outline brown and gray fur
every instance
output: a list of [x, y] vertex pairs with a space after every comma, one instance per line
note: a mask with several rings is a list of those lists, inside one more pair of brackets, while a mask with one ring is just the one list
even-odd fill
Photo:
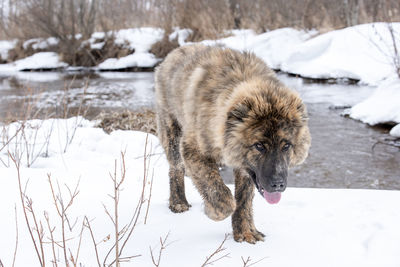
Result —
[[[305, 107], [297, 93], [289, 89], [278, 80], [273, 71], [268, 68], [264, 62], [251, 53], [242, 53], [229, 49], [199, 45], [192, 45], [179, 48], [170, 53], [165, 60], [156, 70], [156, 98], [158, 135], [170, 165], [170, 194], [169, 207], [174, 212], [185, 212], [190, 206], [185, 196], [184, 175], [191, 176], [193, 182], [204, 200], [204, 209], [207, 216], [214, 220], [222, 220], [232, 214], [232, 224], [235, 241], [254, 243], [263, 239], [264, 235], [255, 228], [253, 220], [252, 203], [255, 185], [261, 194], [266, 187], [270, 188], [270, 178], [281, 181], [279, 188], [265, 190], [283, 191], [286, 186], [287, 168], [303, 162], [307, 156], [310, 144], [310, 136], [307, 124], [307, 115]], [[235, 193], [233, 198], [231, 191], [224, 183], [219, 173], [220, 165], [226, 165], [234, 168], [235, 182]]]

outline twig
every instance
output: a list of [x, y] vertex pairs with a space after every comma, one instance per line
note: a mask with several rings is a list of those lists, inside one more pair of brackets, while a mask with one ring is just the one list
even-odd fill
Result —
[[52, 247], [53, 259], [53, 263], [55, 267], [57, 267], [57, 259], [55, 249], [55, 242], [53, 233], [55, 229], [55, 227], [51, 228], [50, 224], [50, 220], [47, 212], [44, 212], [44, 216], [46, 220], [48, 228], [50, 235], [50, 239]]
[[152, 172], [152, 177], [151, 181], [150, 188], [149, 196], [147, 205], [145, 217], [144, 224], [148, 223], [147, 222], [148, 215], [150, 203], [151, 202], [152, 190], [153, 184], [154, 172], [154, 168]]
[[[39, 244], [42, 258], [43, 262], [43, 265], [45, 265], [45, 258], [43, 245], [43, 241], [44, 233], [42, 223], [37, 221], [35, 212], [33, 208], [33, 203], [32, 199], [28, 199], [26, 196], [27, 200], [27, 208], [28, 210], [32, 215], [35, 227], [34, 229], [36, 230], [39, 241]], [[39, 229], [39, 225], [40, 223], [40, 227]]]
[[85, 225], [89, 230], [94, 247], [95, 252], [96, 256], [96, 259], [99, 267], [101, 267], [98, 251], [97, 247], [97, 243], [96, 243], [92, 229], [89, 221], [87, 217], [85, 215], [84, 221], [86, 221], [86, 224]]
[[249, 255], [245, 261], [242, 255], [241, 257], [243, 263], [243, 267], [249, 267], [254, 265], [260, 262], [266, 258], [266, 257], [263, 258], [253, 263], [250, 263], [252, 260]]
[[[56, 208], [58, 214], [61, 220], [62, 245], [63, 252], [65, 263], [67, 267], [69, 266], [69, 262], [67, 253], [67, 249], [66, 244], [67, 240], [65, 236], [65, 221], [69, 224], [67, 215], [66, 213], [68, 209], [72, 206], [74, 200], [79, 193], [78, 189], [80, 181], [79, 180], [73, 192], [72, 192], [68, 186], [67, 187], [67, 188], [70, 194], [70, 199], [67, 205], [65, 207], [60, 187], [58, 183], [57, 183], [59, 194], [60, 195], [56, 196], [52, 182], [51, 178], [51, 174], [47, 174], [50, 187], [53, 199], [54, 204]], [[70, 230], [72, 230], [71, 227], [70, 225]]]
[[[13, 259], [12, 267], [16, 266], [15, 265], [16, 258], [18, 246], [19, 235], [18, 230], [18, 226], [17, 211], [16, 204], [15, 207], [15, 214], [16, 230], [16, 239], [15, 248], [14, 252]], [[1, 267], [1, 263], [0, 265]]]
[[32, 231], [28, 217], [26, 212], [26, 208], [24, 198], [24, 193], [22, 190], [21, 179], [20, 168], [20, 164], [13, 155], [9, 152], [8, 151], [9, 156], [14, 164], [16, 168], [17, 172], [17, 176], [19, 191], [20, 199], [22, 206], [23, 212], [25, 219], [26, 224], [31, 238], [40, 264], [40, 266], [45, 266], [44, 261], [45, 260], [41, 258], [37, 244]]
[[206, 259], [204, 263], [200, 266], [203, 267], [209, 265], [211, 265], [216, 262], [226, 257], [229, 257], [230, 253], [227, 253], [216, 259], [211, 261], [211, 259], [222, 252], [226, 250], [227, 249], [223, 247], [224, 244], [230, 235], [226, 233], [224, 239], [219, 246], [210, 256], [206, 257]]
[[79, 241], [77, 250], [75, 258], [74, 258], [72, 253], [70, 249], [69, 249], [71, 260], [71, 261], [75, 267], [78, 265], [78, 260], [81, 246], [83, 233], [85, 225], [85, 223], [83, 219], [81, 230], [79, 236]]
[[[122, 257], [123, 251], [127, 243], [130, 239], [139, 219], [143, 205], [145, 201], [145, 196], [147, 180], [148, 168], [146, 157], [147, 153], [148, 140], [148, 136], [147, 134], [145, 143], [144, 154], [143, 174], [142, 191], [133, 215], [130, 221], [127, 226], [123, 227], [122, 231], [115, 231], [115, 235], [119, 237], [115, 239], [115, 242], [106, 255], [104, 259], [103, 264], [105, 266], [108, 258], [111, 253], [114, 249], [120, 253], [116, 254], [116, 258], [108, 265], [112, 265], [122, 259], [126, 261], [132, 258], [140, 256], [140, 255], [133, 256], [129, 257]], [[115, 205], [115, 201], [118, 200], [115, 196], [119, 195], [119, 188], [125, 178], [125, 163], [124, 158], [125, 154], [121, 152], [122, 160], [121, 175], [121, 180], [117, 186], [114, 185], [114, 196], [110, 196], [114, 199], [115, 210], [119, 205]], [[115, 213], [114, 218], [113, 218], [104, 205], [106, 213], [114, 224], [115, 226], [117, 222]], [[116, 173], [114, 173], [113, 181], [116, 180]], [[122, 242], [122, 246], [119, 246], [118, 242]], [[118, 194], [115, 193], [115, 188], [117, 188]]]
[[168, 232], [164, 239], [164, 241], [160, 236], [160, 248], [157, 260], [154, 257], [153, 253], [153, 249], [150, 247], [149, 246], [151, 258], [154, 265], [154, 266], [159, 267], [161, 259], [162, 253], [171, 243], [167, 244], [166, 243], [167, 240], [169, 236], [170, 232]]

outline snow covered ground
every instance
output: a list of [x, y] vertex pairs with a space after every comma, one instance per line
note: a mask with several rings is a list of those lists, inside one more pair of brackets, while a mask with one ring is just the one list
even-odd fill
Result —
[[[133, 215], [142, 191], [144, 171], [144, 152], [147, 134], [133, 131], [116, 131], [108, 135], [101, 129], [92, 127], [96, 124], [79, 117], [64, 120], [28, 121], [25, 125], [24, 135], [19, 135], [0, 151], [0, 193], [1, 199], [0, 212], [2, 219], [0, 230], [0, 259], [5, 266], [11, 266], [17, 237], [16, 266], [28, 266], [39, 265], [25, 221], [18, 192], [18, 182], [16, 169], [7, 154], [19, 155], [22, 163], [20, 170], [22, 189], [32, 201], [37, 223], [43, 226], [44, 240], [44, 255], [49, 266], [53, 257], [51, 238], [45, 216], [49, 218], [54, 240], [58, 242], [62, 241], [61, 220], [56, 211], [48, 179], [50, 174], [58, 205], [62, 199], [65, 206], [77, 184], [79, 192], [67, 212], [69, 226], [65, 226], [67, 254], [69, 259], [71, 253], [78, 263], [87, 266], [97, 265], [96, 255], [89, 229], [81, 226], [87, 215], [97, 247], [101, 264], [113, 244], [115, 228], [104, 208], [113, 216], [114, 206], [110, 197], [113, 193], [113, 183], [110, 177], [117, 165], [117, 176], [119, 180], [121, 167], [121, 152], [125, 153], [126, 178], [121, 187], [119, 209], [119, 224], [121, 229], [128, 224]], [[227, 255], [212, 266], [243, 266], [242, 259], [252, 258], [250, 264], [261, 260], [256, 266], [399, 266], [400, 220], [400, 191], [287, 188], [279, 205], [270, 205], [261, 197], [256, 194], [254, 203], [255, 221], [257, 228], [266, 234], [265, 242], [260, 242], [255, 245], [236, 243], [230, 236], [222, 246], [226, 249], [212, 259]], [[160, 244], [160, 237], [164, 238], [169, 233], [159, 266], [200, 266], [220, 245], [226, 233], [231, 233], [230, 218], [220, 222], [213, 222], [204, 215], [201, 198], [188, 177], [185, 181], [187, 197], [192, 206], [188, 213], [174, 214], [168, 210], [168, 164], [156, 137], [149, 135], [147, 151], [151, 156], [147, 158], [148, 173], [144, 193], [144, 203], [136, 226], [122, 253], [122, 257], [139, 255], [123, 266], [151, 266], [150, 246], [157, 260]], [[15, 123], [3, 129], [1, 139], [6, 141], [5, 135], [12, 137], [19, 124]], [[62, 249], [55, 244], [55, 256], [61, 265], [64, 260]], [[146, 224], [144, 224], [149, 197], [150, 203]], [[113, 251], [106, 262], [110, 263], [115, 255]], [[28, 220], [33, 223], [32, 214], [28, 212]], [[152, 176], [153, 182], [150, 199], [150, 181]], [[15, 228], [18, 221], [18, 234]]]

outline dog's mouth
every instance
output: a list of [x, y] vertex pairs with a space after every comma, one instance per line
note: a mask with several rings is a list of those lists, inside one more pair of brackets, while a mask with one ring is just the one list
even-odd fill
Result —
[[259, 182], [257, 178], [257, 176], [255, 172], [251, 170], [248, 170], [248, 172], [252, 179], [258, 191], [265, 199], [269, 204], [276, 204], [280, 201], [281, 197], [281, 192], [269, 192], [265, 189], [262, 186]]

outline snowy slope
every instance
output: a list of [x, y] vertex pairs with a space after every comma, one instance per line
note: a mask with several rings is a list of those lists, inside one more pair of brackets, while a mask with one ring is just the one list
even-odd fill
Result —
[[290, 55], [295, 48], [316, 33], [315, 31], [305, 32], [307, 31], [302, 31], [291, 28], [282, 28], [257, 35], [253, 30], [234, 30], [231, 32], [232, 36], [216, 40], [208, 40], [202, 41], [203, 44], [208, 45], [218, 45], [227, 47], [241, 51], [251, 51], [264, 60], [271, 68], [280, 69], [282, 64]]
[[[394, 51], [389, 31], [386, 23], [373, 23], [354, 26], [318, 35], [316, 31], [302, 31], [291, 28], [283, 28], [256, 35], [252, 30], [244, 30], [232, 31], [233, 36], [213, 41], [208, 40], [201, 42], [207, 45], [221, 45], [242, 51], [251, 51], [261, 58], [272, 68], [309, 78], [323, 79], [336, 78], [348, 78], [358, 80], [367, 84], [376, 85], [382, 80], [392, 75], [394, 71], [392, 64]], [[392, 23], [395, 32], [400, 32], [400, 23]], [[400, 40], [396, 41], [400, 44]]]
[[[268, 205], [262, 197], [256, 195], [254, 204], [255, 222], [258, 229], [266, 234], [266, 240], [255, 245], [234, 242], [230, 236], [224, 245], [225, 249], [219, 256], [229, 253], [228, 257], [215, 262], [213, 266], [243, 266], [241, 258], [252, 258], [251, 263], [261, 260], [256, 266], [399, 266], [400, 218], [400, 191], [312, 189], [288, 188], [278, 205]], [[76, 255], [83, 218], [88, 216], [98, 248], [101, 264], [106, 253], [112, 245], [114, 229], [104, 210], [103, 203], [113, 215], [113, 204], [109, 195], [113, 193], [111, 175], [117, 162], [117, 176], [119, 176], [121, 151], [125, 151], [126, 177], [120, 196], [119, 217], [121, 228], [129, 222], [140, 195], [143, 178], [143, 157], [146, 134], [132, 131], [117, 131], [108, 135], [98, 128], [93, 128], [94, 123], [80, 118], [66, 120], [31, 121], [27, 123], [25, 136], [36, 137], [36, 146], [31, 155], [40, 155], [29, 169], [26, 165], [26, 154], [21, 169], [22, 182], [28, 196], [32, 199], [37, 219], [43, 223], [45, 240], [49, 241], [50, 236], [44, 216], [44, 211], [48, 212], [51, 226], [56, 226], [53, 234], [57, 240], [61, 240], [60, 218], [56, 214], [47, 175], [51, 174], [53, 185], [58, 196], [58, 182], [64, 201], [69, 201], [68, 185], [72, 191], [79, 180], [79, 193], [67, 213], [72, 225], [76, 221], [73, 231], [66, 230], [67, 247]], [[152, 266], [149, 246], [158, 255], [160, 237], [164, 238], [169, 231], [167, 246], [163, 253], [160, 266], [200, 266], [211, 253], [220, 245], [226, 233], [231, 233], [230, 218], [220, 222], [213, 222], [204, 215], [201, 198], [189, 179], [185, 179], [187, 197], [192, 206], [188, 213], [174, 214], [168, 210], [168, 164], [156, 137], [149, 136], [147, 152], [155, 154], [149, 158], [149, 178], [155, 173], [147, 224], [144, 226], [145, 208], [122, 256], [142, 255], [122, 266]], [[1, 199], [0, 212], [2, 219], [0, 230], [0, 258], [5, 266], [11, 266], [15, 245], [16, 235], [14, 209], [17, 208], [18, 234], [18, 245], [16, 266], [31, 266], [38, 263], [25, 223], [18, 194], [16, 170], [7, 157], [7, 149], [12, 153], [28, 150], [21, 144], [17, 145], [12, 141], [10, 146], [0, 151], [0, 195]], [[78, 261], [86, 266], [98, 266], [89, 230], [84, 226]], [[45, 253], [49, 266], [52, 258], [51, 242], [45, 244]], [[55, 250], [60, 265], [64, 265], [62, 250], [56, 246]], [[18, 125], [14, 123], [9, 129], [8, 137]], [[146, 186], [145, 200], [149, 195], [149, 180]], [[74, 137], [70, 144], [67, 134]]]
[[[359, 80], [368, 84], [375, 84], [394, 73], [394, 69], [392, 65], [392, 55], [394, 55], [392, 43], [389, 32], [385, 23], [375, 23], [371, 24], [358, 25], [340, 30], [332, 31], [313, 38], [299, 45], [282, 64], [281, 69], [286, 72], [298, 74], [304, 77], [315, 78], [349, 78]], [[395, 31], [400, 32], [400, 23], [393, 23], [393, 27]]]

